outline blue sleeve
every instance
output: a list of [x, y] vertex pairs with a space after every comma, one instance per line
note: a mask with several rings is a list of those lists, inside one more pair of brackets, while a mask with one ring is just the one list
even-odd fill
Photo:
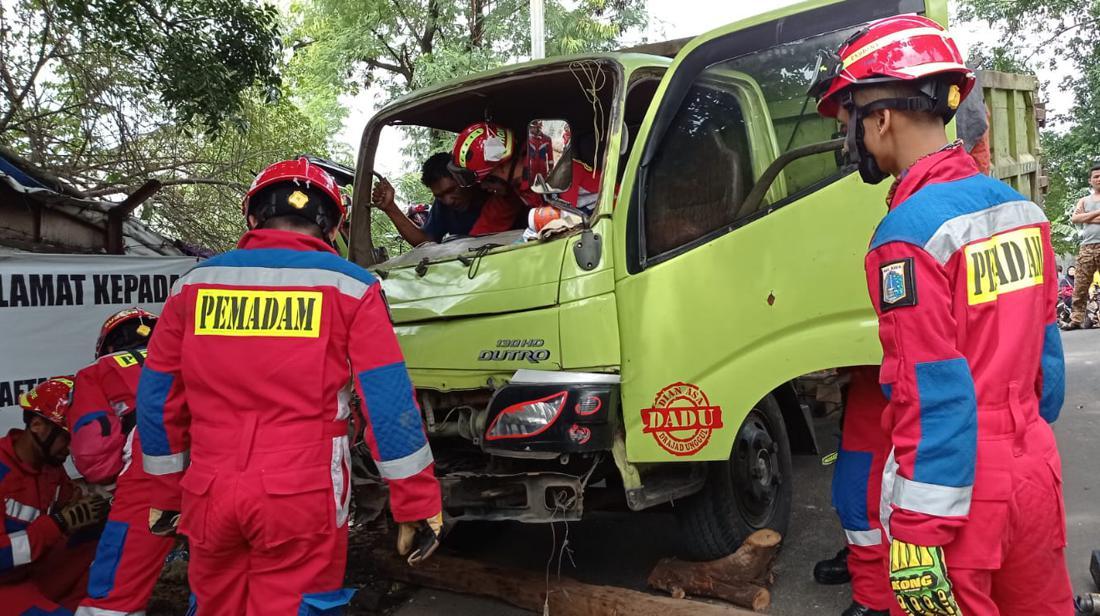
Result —
[[427, 220], [421, 230], [430, 237], [429, 238], [438, 243], [443, 239], [447, 232], [447, 227], [443, 210], [444, 206], [437, 200], [432, 203]]
[[1040, 404], [1040, 416], [1049, 423], [1056, 421], [1059, 415], [1064, 402], [1065, 390], [1065, 369], [1061, 335], [1056, 323], [1051, 323], [1045, 327], [1040, 370], [1041, 391]]
[[965, 357], [914, 364], [919, 400], [919, 435], [913, 473], [913, 480], [934, 485], [961, 488], [973, 485], [976, 461], [978, 424], [976, 392], [968, 362]]

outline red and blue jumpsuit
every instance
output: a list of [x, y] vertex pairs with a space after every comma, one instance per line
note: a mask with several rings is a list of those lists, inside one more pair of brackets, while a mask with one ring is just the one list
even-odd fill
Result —
[[878, 315], [883, 361], [878, 378], [889, 401], [882, 417], [892, 448], [884, 469], [881, 515], [887, 535], [912, 544], [944, 547], [947, 570], [963, 615], [1073, 614], [1071, 591], [1064, 555], [1066, 542], [1060, 459], [1049, 423], [1057, 419], [1064, 397], [1064, 361], [1055, 315], [1057, 276], [1048, 220], [1040, 208], [1003, 183], [981, 174], [961, 146], [953, 145], [920, 160], [894, 185], [887, 214], [876, 230], [865, 263], [869, 292]]
[[90, 481], [109, 481], [117, 477], [109, 518], [101, 537], [89, 574], [87, 597], [81, 603], [76, 616], [119, 616], [144, 612], [164, 563], [175, 542], [173, 538], [154, 535], [148, 529], [149, 506], [148, 495], [154, 480], [141, 466], [141, 441], [135, 427], [136, 394], [142, 366], [147, 354], [146, 349], [136, 349], [103, 356], [76, 374], [73, 402], [68, 414], [73, 441], [71, 448], [74, 465]]
[[427, 519], [441, 512], [440, 489], [413, 390], [378, 282], [369, 272], [341, 258], [324, 241], [291, 231], [257, 230], [244, 234], [237, 249], [205, 261], [176, 282], [153, 335], [139, 386], [138, 421], [146, 470], [165, 479], [153, 495], [153, 508], [182, 511], [178, 530], [190, 539], [189, 579], [199, 615], [335, 614], [353, 593], [342, 588], [346, 561], [350, 483], [348, 424], [353, 387], [359, 393], [367, 425], [365, 437], [382, 477], [389, 483], [392, 515], [399, 522]]
[[891, 448], [889, 435], [881, 424], [886, 401], [878, 382], [878, 368], [874, 366], [862, 366], [849, 369], [850, 380], [845, 406], [840, 447], [837, 457], [832, 486], [832, 503], [844, 529], [848, 546], [848, 566], [853, 601], [877, 611], [893, 610], [900, 615], [889, 583], [887, 561], [889, 544], [880, 520], [882, 473]]
[[85, 575], [96, 543], [66, 537], [55, 521], [47, 514], [74, 498], [74, 488], [62, 467], [44, 466], [37, 470], [19, 460], [13, 448], [13, 439], [23, 431], [13, 430], [0, 439], [0, 523], [0, 613], [22, 616], [68, 616], [83, 595]]

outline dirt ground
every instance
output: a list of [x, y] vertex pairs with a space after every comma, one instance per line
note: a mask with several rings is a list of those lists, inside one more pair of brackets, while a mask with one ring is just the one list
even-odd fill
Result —
[[[394, 613], [416, 591], [414, 587], [379, 579], [370, 564], [369, 554], [372, 549], [389, 542], [391, 538], [382, 522], [363, 526], [353, 526], [349, 540], [349, 563], [358, 563], [356, 567], [349, 567], [345, 580], [345, 586], [358, 589], [345, 614], [352, 616], [387, 616]], [[148, 616], [182, 616], [188, 608], [189, 592], [186, 575], [186, 561], [176, 560], [166, 567], [156, 588], [146, 612]]]

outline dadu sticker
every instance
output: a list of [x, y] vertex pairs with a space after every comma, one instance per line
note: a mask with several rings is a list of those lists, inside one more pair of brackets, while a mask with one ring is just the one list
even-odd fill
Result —
[[916, 292], [913, 274], [913, 258], [898, 260], [881, 265], [881, 286], [880, 309], [883, 311], [904, 306], [911, 306], [917, 303]]

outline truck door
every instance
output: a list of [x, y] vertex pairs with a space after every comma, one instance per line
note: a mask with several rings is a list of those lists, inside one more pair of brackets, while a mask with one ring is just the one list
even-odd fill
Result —
[[615, 218], [615, 271], [621, 345], [623, 410], [629, 460], [636, 462], [721, 460], [728, 458], [740, 425], [751, 409], [776, 388], [794, 378], [819, 369], [879, 362], [877, 326], [863, 279], [862, 260], [874, 227], [885, 212], [884, 199], [890, 183], [866, 187], [851, 170], [840, 166], [830, 143], [838, 135], [835, 121], [820, 118], [805, 94], [815, 69], [819, 50], [835, 51], [844, 40], [869, 21], [899, 13], [922, 13], [945, 24], [946, 0], [810, 1], [733, 24], [694, 39], [680, 52], [664, 78], [631, 151], [620, 197], [627, 207]]

